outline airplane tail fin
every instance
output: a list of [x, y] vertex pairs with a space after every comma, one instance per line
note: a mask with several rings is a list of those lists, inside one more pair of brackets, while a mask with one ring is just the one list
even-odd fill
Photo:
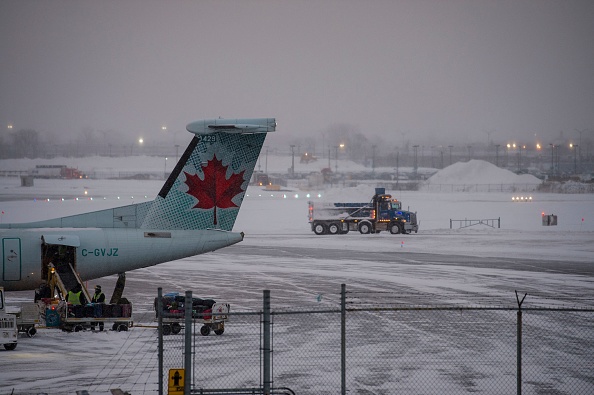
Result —
[[147, 229], [218, 229], [230, 231], [234, 224], [267, 133], [275, 130], [276, 122], [274, 118], [260, 119], [217, 119], [196, 121], [187, 125], [187, 130], [195, 135], [149, 209], [140, 227]]

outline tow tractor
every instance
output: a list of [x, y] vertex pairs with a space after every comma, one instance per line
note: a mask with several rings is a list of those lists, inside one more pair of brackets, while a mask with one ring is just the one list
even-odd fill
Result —
[[32, 302], [24, 303], [19, 307], [14, 308], [12, 311], [9, 307], [8, 314], [15, 314], [16, 318], [17, 326], [19, 332], [24, 333], [30, 338], [34, 337], [37, 332], [36, 325], [40, 325], [40, 313], [39, 304]]
[[13, 350], [16, 348], [18, 341], [18, 330], [16, 320], [16, 316], [12, 314], [7, 314], [6, 309], [4, 295], [4, 288], [0, 286], [0, 344], [2, 344], [6, 350]]
[[[208, 336], [212, 331], [217, 335], [223, 335], [230, 308], [229, 303], [218, 303], [211, 299], [192, 298], [192, 316], [194, 320], [202, 324], [200, 331], [201, 335]], [[160, 313], [157, 307], [159, 302], [155, 297], [154, 306], [157, 320], [161, 312], [163, 323], [163, 335], [179, 334], [185, 321], [185, 310], [184, 305], [185, 301], [185, 297], [175, 293], [168, 293], [163, 296], [162, 301], [163, 308]]]

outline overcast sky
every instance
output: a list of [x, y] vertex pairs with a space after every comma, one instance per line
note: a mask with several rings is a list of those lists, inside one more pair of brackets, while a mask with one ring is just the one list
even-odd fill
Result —
[[0, 122], [15, 129], [32, 128], [45, 135], [70, 135], [87, 129], [120, 131], [131, 140], [141, 136], [149, 140], [161, 133], [164, 124], [177, 140], [188, 137], [183, 132], [187, 123], [197, 119], [223, 117], [277, 117], [279, 134], [271, 140], [280, 142], [297, 136], [318, 134], [339, 123], [351, 125], [365, 134], [382, 134], [386, 140], [477, 142], [533, 141], [537, 137], [545, 143], [558, 138], [577, 139], [581, 129], [594, 138], [594, 1], [503, 0], [325, 1], [224, 1], [82, 0], [63, 1], [0, 0]]

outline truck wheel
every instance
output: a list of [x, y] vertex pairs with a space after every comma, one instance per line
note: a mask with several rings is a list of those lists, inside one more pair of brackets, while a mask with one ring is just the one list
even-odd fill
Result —
[[10, 351], [14, 350], [16, 348], [17, 344], [18, 343], [6, 343], [8, 344], [4, 344], [4, 346], [5, 350]]
[[362, 222], [358, 224], [358, 229], [361, 234], [369, 234], [371, 231], [371, 224], [368, 222]]
[[328, 233], [334, 235], [339, 233], [340, 232], [340, 228], [339, 224], [335, 223], [331, 223], [328, 227]]
[[206, 325], [205, 325], [201, 327], [200, 330], [201, 335], [206, 336], [208, 336], [210, 333], [210, 327]]
[[31, 327], [29, 327], [26, 332], [28, 337], [31, 338], [32, 338], [36, 335], [37, 331], [35, 327], [33, 326]]
[[163, 325], [163, 335], [166, 336], [170, 335], [172, 333], [172, 329], [170, 325]]
[[181, 325], [178, 323], [173, 323], [171, 326], [171, 332], [174, 334], [179, 334], [181, 331]]
[[395, 222], [394, 222], [390, 224], [390, 233], [395, 234], [399, 234], [402, 232], [401, 228], [399, 224]]
[[320, 223], [314, 223], [314, 233], [318, 235], [324, 235], [326, 232], [326, 228], [324, 224]]
[[117, 332], [123, 332], [128, 331], [128, 326], [125, 324], [118, 324], [117, 328]]
[[213, 331], [215, 332], [214, 333], [217, 335], [222, 335], [224, 333], [224, 329], [217, 329]]

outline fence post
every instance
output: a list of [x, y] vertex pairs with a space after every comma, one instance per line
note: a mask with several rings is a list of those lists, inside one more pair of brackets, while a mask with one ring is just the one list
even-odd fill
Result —
[[270, 290], [264, 290], [263, 293], [263, 360], [263, 395], [270, 395], [271, 385], [271, 368], [270, 364], [271, 356], [271, 346], [270, 335], [271, 331], [270, 324]]
[[190, 395], [191, 391], [192, 375], [193, 371], [192, 366], [192, 354], [191, 356], [192, 348], [192, 343], [191, 345], [193, 328], [192, 324], [193, 320], [192, 313], [193, 306], [192, 299], [192, 291], [186, 291], [185, 298], [185, 327], [184, 331], [185, 339], [185, 344], [184, 348], [185, 352], [184, 359], [184, 367], [185, 371], [184, 382], [184, 395]]
[[522, 315], [521, 306], [527, 294], [526, 293], [520, 302], [518, 295], [516, 290], [515, 292], [518, 305], [517, 320], [517, 395], [521, 395], [522, 391]]
[[346, 395], [346, 285], [341, 283], [341, 394]]
[[517, 313], [517, 395], [521, 395], [522, 391], [522, 311], [519, 309]]
[[163, 395], [163, 373], [164, 375], [163, 366], [163, 327], [162, 314], [163, 310], [162, 289], [160, 286], [158, 289], [157, 307], [158, 325], [158, 370], [159, 374], [158, 381], [158, 394]]

